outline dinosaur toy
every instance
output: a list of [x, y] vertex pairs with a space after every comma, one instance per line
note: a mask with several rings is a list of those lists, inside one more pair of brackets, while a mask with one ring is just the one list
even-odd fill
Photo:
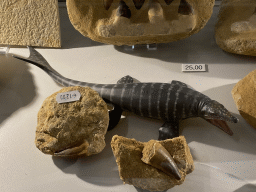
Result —
[[164, 120], [166, 122], [159, 128], [159, 140], [163, 140], [179, 136], [179, 121], [187, 118], [196, 117], [200, 117], [221, 129], [229, 135], [233, 135], [233, 133], [226, 122], [238, 123], [238, 119], [232, 115], [223, 105], [203, 94], [190, 88], [185, 84], [179, 81], [173, 81], [170, 83], [134, 83], [133, 78], [129, 76], [122, 77], [116, 84], [96, 84], [78, 81], [66, 78], [53, 69], [44, 58], [41, 54], [37, 52], [34, 48], [28, 47], [30, 51], [30, 56], [27, 58], [23, 58], [16, 56], [13, 57], [33, 64], [41, 68], [58, 83], [64, 86], [86, 86], [90, 87], [99, 93], [100, 96], [108, 103], [112, 104], [115, 108], [109, 112], [110, 117], [109, 130], [116, 126], [120, 119], [123, 110], [127, 110], [144, 117], [160, 119]]

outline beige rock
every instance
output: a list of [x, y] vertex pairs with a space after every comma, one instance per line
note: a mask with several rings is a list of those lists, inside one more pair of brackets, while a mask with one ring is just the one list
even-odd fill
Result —
[[[215, 0], [174, 0], [171, 4], [167, 3], [163, 0], [145, 0], [142, 6], [138, 6], [144, 1], [136, 0], [124, 0], [125, 5], [128, 6], [128, 10], [119, 4], [120, 0], [87, 0], [83, 1], [79, 0], [67, 0], [67, 6], [69, 17], [71, 22], [78, 31], [85, 36], [97, 41], [109, 44], [120, 45], [150, 44], [155, 43], [165, 43], [175, 41], [186, 38], [200, 31], [205, 25], [211, 16]], [[123, 16], [120, 16], [120, 9], [122, 12]], [[184, 5], [184, 1], [187, 6], [179, 6]]]
[[[38, 113], [38, 124], [36, 130], [36, 136], [35, 141], [36, 147], [44, 153], [47, 154], [59, 156], [67, 156], [90, 155], [99, 153], [105, 148], [105, 135], [107, 131], [109, 120], [107, 105], [99, 95], [93, 89], [86, 87], [77, 87], [68, 87], [64, 88], [50, 96], [43, 102], [43, 104]], [[75, 102], [59, 104], [56, 100], [56, 97], [58, 93], [73, 91], [79, 90], [81, 96], [80, 100]]]
[[250, 0], [223, 0], [218, 17], [218, 21], [215, 27], [215, 35], [216, 41], [220, 48], [228, 52], [239, 54], [256, 56], [256, 15], [255, 11], [256, 5], [256, 1]]
[[142, 152], [143, 155], [141, 159], [143, 162], [156, 168], [162, 171], [168, 175], [173, 176], [178, 180], [182, 179], [181, 178], [181, 174], [179, 169], [177, 165], [172, 157], [168, 151], [161, 145], [159, 141], [153, 140], [151, 140], [144, 145], [144, 148]]
[[256, 95], [256, 70], [254, 70], [236, 84], [232, 90], [232, 95], [239, 112], [244, 119], [252, 126], [256, 129], [256, 99], [255, 101]]
[[[148, 143], [144, 143], [131, 139], [119, 136], [114, 136], [111, 142], [111, 146], [118, 166], [120, 178], [123, 180], [124, 184], [130, 184], [140, 188], [152, 191], [161, 191], [169, 189], [175, 186], [183, 183], [187, 174], [191, 173], [194, 169], [193, 159], [188, 146], [184, 137], [182, 136], [173, 139], [169, 139], [164, 141], [159, 141], [160, 144], [170, 153], [177, 165], [180, 170], [181, 176], [181, 180], [176, 180], [173, 176], [169, 176], [160, 170], [154, 167], [143, 162], [141, 159], [143, 156], [142, 152], [144, 148]], [[153, 141], [150, 141], [149, 143], [149, 144]]]
[[58, 0], [0, 0], [0, 21], [1, 25], [0, 30], [0, 44], [7, 45], [17, 45], [32, 46], [55, 47], [61, 47], [60, 26], [58, 6]]

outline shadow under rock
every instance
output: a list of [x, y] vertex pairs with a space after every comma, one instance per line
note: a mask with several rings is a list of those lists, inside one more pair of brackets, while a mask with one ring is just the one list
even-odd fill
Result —
[[255, 192], [256, 190], [256, 185], [251, 184], [247, 184], [238, 189], [233, 192]]
[[[239, 122], [235, 124], [231, 123], [227, 123], [232, 131], [233, 131], [234, 135], [230, 136], [221, 130], [214, 126], [210, 124], [206, 121], [200, 118], [193, 118], [182, 121], [181, 126], [183, 130], [182, 133], [185, 136], [188, 143], [195, 141], [202, 143], [220, 148], [228, 149], [228, 150], [241, 152], [251, 154], [256, 154], [255, 144], [256, 146], [256, 130], [251, 127], [239, 114], [231, 114], [239, 118]], [[217, 101], [223, 104], [228, 110], [233, 111], [237, 111], [236, 106], [233, 100], [232, 96], [231, 91], [235, 84], [227, 85], [210, 89], [202, 93], [208, 96], [212, 99]]]
[[0, 55], [0, 107], [0, 124], [12, 114], [19, 109], [31, 103], [36, 96], [36, 89], [33, 83], [33, 78], [30, 72], [28, 71], [29, 67], [23, 62], [16, 59], [9, 55]]
[[[148, 50], [145, 45], [139, 45], [134, 51], [128, 46], [113, 46], [117, 51], [136, 56], [149, 58], [153, 58], [165, 61], [166, 62], [170, 62], [170, 64], [165, 64], [157, 63], [158, 65], [174, 72], [180, 72], [181, 64], [210, 64], [209, 69], [211, 73], [194, 72], [192, 75], [196, 75], [211, 77], [217, 77], [234, 79], [243, 78], [244, 75], [255, 69], [256, 57], [239, 55], [224, 52], [223, 50], [219, 48], [215, 41], [214, 34], [214, 29], [218, 11], [216, 10], [207, 24], [200, 32], [182, 40], [169, 43], [157, 44], [157, 49]], [[62, 49], [78, 48], [83, 47], [87, 47], [102, 46], [107, 45], [102, 43], [94, 41], [87, 37], [85, 37], [78, 31], [74, 28], [69, 19], [67, 9], [61, 6], [60, 11], [60, 21], [62, 37]], [[237, 71], [243, 71], [243, 73], [237, 73]], [[224, 64], [232, 64], [232, 66], [226, 65]], [[243, 66], [246, 65], [246, 68]]]
[[104, 186], [109, 186], [122, 185], [122, 182], [120, 178], [116, 162], [110, 144], [111, 140], [114, 135], [120, 135], [124, 136], [127, 134], [128, 128], [126, 121], [121, 121], [114, 129], [108, 132], [105, 137], [106, 146], [102, 152], [98, 154], [86, 157], [74, 158], [70, 158], [52, 157], [54, 164], [60, 169], [64, 172], [70, 174], [76, 174], [78, 178], [84, 181], [95, 185]]
[[[181, 64], [205, 64], [210, 65], [209, 70], [211, 70], [211, 73], [206, 72], [204, 73], [199, 72], [195, 72], [191, 75], [196, 75], [211, 77], [218, 77], [234, 79], [242, 78], [244, 74], [246, 74], [255, 69], [256, 57], [250, 56], [238, 55], [230, 53], [225, 52], [219, 48], [215, 41], [214, 32], [215, 25], [217, 18], [218, 10], [215, 10], [211, 18], [203, 29], [199, 32], [185, 39], [169, 43], [158, 44], [156, 45], [157, 49], [148, 50], [145, 45], [139, 45], [133, 49], [128, 46], [114, 46], [117, 51], [136, 56], [156, 59], [171, 63], [168, 65], [166, 64], [161, 66], [169, 70], [180, 73]], [[237, 71], [243, 71], [243, 73], [237, 73]], [[233, 64], [231, 65], [227, 65], [225, 64]], [[246, 68], [243, 66], [246, 65]], [[217, 9], [216, 7], [213, 9]]]
[[[154, 191], [150, 191], [139, 188], [135, 187], [135, 189], [139, 192], [152, 192]], [[162, 192], [167, 192], [167, 190], [165, 191], [159, 191]]]
[[83, 47], [89, 47], [107, 45], [102, 43], [101, 43], [91, 40], [91, 39], [84, 36], [78, 31], [74, 28], [69, 19], [66, 7], [60, 7], [59, 10], [60, 17], [61, 35], [62, 49], [78, 48]]

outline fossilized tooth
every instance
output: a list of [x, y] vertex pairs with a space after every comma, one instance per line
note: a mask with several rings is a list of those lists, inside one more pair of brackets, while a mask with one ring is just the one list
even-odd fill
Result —
[[117, 16], [122, 16], [128, 18], [132, 17], [131, 16], [131, 12], [129, 8], [124, 1], [121, 0], [119, 4], [119, 6], [117, 12]]
[[255, 9], [253, 14], [256, 14], [256, 7]]
[[148, 15], [149, 15], [149, 20], [151, 20], [150, 18], [156, 16], [161, 16], [162, 18], [164, 17], [163, 14], [163, 10], [161, 4], [156, 0], [152, 0], [150, 4], [149, 5]]
[[193, 9], [191, 5], [185, 0], [181, 0], [180, 3], [178, 10], [178, 14], [179, 13], [183, 15], [186, 15], [193, 14]]
[[133, 0], [135, 6], [137, 10], [141, 9], [141, 8], [143, 5], [145, 1], [146, 0]]
[[165, 0], [166, 4], [169, 5], [175, 0]]
[[57, 152], [54, 153], [54, 156], [68, 157], [75, 156], [79, 156], [85, 154], [85, 153], [87, 149], [89, 144], [87, 143], [89, 142], [83, 142], [83, 143], [77, 146], [75, 146], [71, 148], [65, 149], [61, 151]]
[[145, 163], [150, 165], [162, 171], [168, 175], [170, 176], [174, 176], [176, 178], [175, 179], [179, 180], [181, 179], [181, 175], [177, 166], [174, 160], [170, 154], [159, 142], [155, 141], [153, 145], [146, 145], [143, 150], [143, 156], [141, 160]]
[[113, 0], [103, 0], [103, 3], [106, 10], [108, 10], [112, 4], [113, 2]]

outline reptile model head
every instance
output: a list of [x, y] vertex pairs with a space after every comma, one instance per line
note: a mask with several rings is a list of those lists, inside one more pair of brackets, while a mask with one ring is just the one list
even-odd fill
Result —
[[233, 135], [233, 133], [229, 127], [226, 122], [236, 123], [239, 121], [238, 118], [234, 117], [223, 105], [218, 102], [214, 100], [207, 100], [203, 105], [200, 111], [200, 117], [201, 117], [206, 120], [210, 123], [216, 126], [225, 132], [230, 135]]

